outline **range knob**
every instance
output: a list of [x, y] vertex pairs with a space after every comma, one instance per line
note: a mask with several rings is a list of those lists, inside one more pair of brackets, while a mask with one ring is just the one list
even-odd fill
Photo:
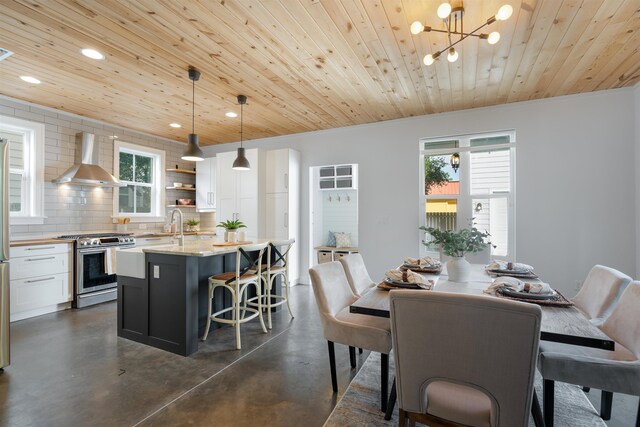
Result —
[[86, 246], [88, 242], [86, 241], [80, 241], [80, 245], [82, 246]]

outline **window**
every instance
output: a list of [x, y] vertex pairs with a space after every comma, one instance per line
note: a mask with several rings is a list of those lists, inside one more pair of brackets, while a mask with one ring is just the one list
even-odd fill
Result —
[[[493, 257], [515, 259], [514, 185], [515, 131], [470, 135], [433, 139], [420, 140], [421, 170], [421, 225], [443, 229], [457, 229], [467, 227], [472, 220], [478, 229], [488, 232], [491, 236]], [[440, 254], [423, 249], [423, 253], [433, 256]]]
[[126, 187], [114, 188], [114, 217], [130, 217], [132, 221], [164, 221], [164, 159], [166, 154], [162, 151], [118, 141], [114, 142], [114, 154], [115, 174]]
[[9, 166], [9, 192], [8, 196], [10, 217], [11, 224], [42, 224], [44, 219], [43, 211], [44, 163], [44, 124], [10, 117], [0, 116], [0, 139], [7, 139], [9, 146], [8, 160]]

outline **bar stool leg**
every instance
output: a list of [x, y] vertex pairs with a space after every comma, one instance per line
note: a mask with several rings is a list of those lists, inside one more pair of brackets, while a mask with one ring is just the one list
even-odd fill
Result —
[[239, 351], [241, 348], [240, 323], [240, 301], [242, 293], [242, 290], [237, 288], [241, 285], [236, 284], [235, 292], [232, 292], [232, 296], [235, 309], [233, 310], [234, 314], [235, 325], [236, 339], [236, 347]]
[[263, 296], [262, 291], [261, 281], [259, 278], [254, 282], [255, 284], [256, 290], [258, 297], [257, 299], [258, 303], [258, 315], [263, 332], [266, 333], [268, 332], [264, 322], [262, 310], [263, 309], [262, 300]]
[[289, 286], [290, 288], [289, 278], [287, 273], [286, 272], [283, 276], [283, 285], [285, 288], [285, 294], [287, 306], [291, 317], [294, 318], [294, 317], [290, 303], [289, 296]]
[[271, 293], [273, 281], [274, 280], [276, 276], [274, 275], [272, 276], [268, 276], [265, 285], [268, 288], [265, 290], [267, 305], [268, 327], [270, 329], [272, 329], [272, 312], [271, 314], [272, 306]]
[[210, 283], [208, 286], [208, 313], [206, 327], [202, 340], [202, 341], [206, 341], [209, 331], [211, 322], [212, 308], [213, 287]]

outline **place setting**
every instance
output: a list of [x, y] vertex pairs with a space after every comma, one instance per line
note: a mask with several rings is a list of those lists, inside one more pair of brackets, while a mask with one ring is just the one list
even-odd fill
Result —
[[485, 267], [485, 271], [490, 275], [496, 277], [506, 276], [524, 279], [537, 279], [538, 277], [532, 266], [522, 263], [499, 261], [495, 260], [486, 266]]
[[567, 299], [560, 293], [552, 288], [548, 283], [538, 281], [534, 282], [523, 281], [516, 277], [502, 276], [496, 278], [488, 288], [483, 292], [499, 297], [543, 305], [548, 305], [569, 307], [574, 304]]
[[377, 287], [384, 290], [401, 289], [413, 289], [432, 290], [435, 283], [435, 281], [431, 279], [427, 279], [423, 276], [408, 269], [402, 270], [395, 269], [386, 271], [384, 281], [377, 285]]
[[408, 270], [419, 273], [440, 274], [442, 270], [442, 265], [440, 261], [429, 257], [415, 258], [407, 257], [403, 260], [403, 264], [398, 268], [401, 270]]

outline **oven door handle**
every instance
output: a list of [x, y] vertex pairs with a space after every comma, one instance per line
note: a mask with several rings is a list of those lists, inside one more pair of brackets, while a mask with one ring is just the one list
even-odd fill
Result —
[[84, 254], [99, 253], [104, 252], [106, 255], [107, 249], [105, 248], [98, 248], [94, 249], [79, 249], [78, 252], [80, 254]]

